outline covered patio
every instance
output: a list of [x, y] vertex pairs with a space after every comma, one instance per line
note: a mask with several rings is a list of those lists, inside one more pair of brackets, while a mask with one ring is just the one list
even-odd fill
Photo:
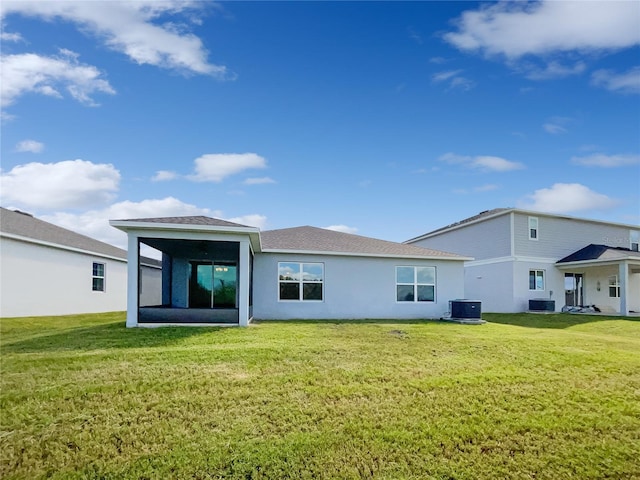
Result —
[[[260, 249], [259, 229], [212, 218], [198, 216], [194, 217], [174, 217], [122, 220], [111, 220], [111, 225], [126, 232], [128, 236], [128, 277], [127, 326], [192, 325], [248, 325], [252, 317], [252, 269], [254, 252]], [[162, 301], [160, 305], [140, 306], [141, 285], [139, 277], [140, 245], [147, 245], [162, 253]]]
[[634, 315], [640, 312], [640, 253], [626, 248], [592, 244], [558, 261], [555, 266], [565, 274], [565, 289], [566, 305], [594, 305], [603, 313], [613, 313], [625, 316]]

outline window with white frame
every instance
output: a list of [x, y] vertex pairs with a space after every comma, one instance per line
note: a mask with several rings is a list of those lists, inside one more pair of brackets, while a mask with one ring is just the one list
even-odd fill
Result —
[[538, 218], [536, 217], [529, 217], [528, 219], [529, 239], [532, 240], [538, 240], [539, 236], [538, 233]]
[[324, 272], [324, 263], [278, 262], [279, 300], [284, 301], [323, 301]]
[[631, 230], [630, 233], [630, 249], [634, 251], [639, 251], [640, 241], [640, 231], [635, 230]]
[[92, 273], [92, 291], [98, 291], [105, 292], [105, 264], [103, 263], [93, 262]]
[[529, 290], [541, 291], [545, 289], [545, 274], [544, 270], [529, 270]]
[[397, 302], [435, 302], [436, 267], [404, 266], [396, 266], [396, 298]]
[[609, 277], [608, 281], [609, 285], [609, 297], [614, 298], [619, 298], [620, 296], [620, 288], [619, 279], [618, 275], [614, 275]]

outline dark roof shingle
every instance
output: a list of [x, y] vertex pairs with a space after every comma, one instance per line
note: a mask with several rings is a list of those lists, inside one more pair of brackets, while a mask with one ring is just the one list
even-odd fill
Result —
[[128, 219], [114, 220], [116, 221], [150, 223], [172, 224], [191, 225], [204, 225], [211, 226], [234, 227], [239, 227], [252, 228], [248, 226], [224, 220], [205, 216], [180, 216], [178, 217], [160, 217], [148, 218]]
[[[29, 214], [0, 207], [0, 232], [71, 248], [77, 249], [127, 260], [127, 251], [109, 244], [58, 226], [36, 218]], [[161, 262], [157, 260], [145, 257], [140, 258], [145, 263], [160, 266]]]
[[383, 240], [308, 226], [302, 226], [261, 232], [261, 238], [263, 251], [275, 250], [336, 253], [398, 257], [439, 257], [445, 259], [462, 259], [467, 258], [456, 254]]
[[557, 261], [556, 264], [583, 261], [596, 260], [603, 256], [607, 252], [619, 252], [622, 254], [631, 254], [640, 256], [640, 253], [639, 253], [628, 248], [620, 247], [615, 247], [599, 244], [591, 244]]

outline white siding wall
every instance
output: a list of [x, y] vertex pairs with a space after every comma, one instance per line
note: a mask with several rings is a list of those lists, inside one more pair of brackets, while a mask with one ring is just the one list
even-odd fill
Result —
[[465, 266], [465, 294], [468, 299], [477, 300], [481, 300], [481, 308], [483, 312], [494, 312], [503, 313], [516, 311], [513, 302], [513, 262], [509, 261], [504, 261], [485, 265], [469, 266]]
[[537, 216], [539, 225], [538, 240], [529, 240], [528, 220], [529, 215], [516, 212], [514, 222], [515, 256], [521, 256], [551, 258], [558, 260], [590, 244], [603, 244], [608, 246], [630, 248], [630, 228], [584, 221], [573, 219], [548, 217], [543, 215]]
[[511, 255], [510, 216], [507, 214], [478, 223], [469, 225], [429, 238], [413, 242], [413, 245], [469, 256], [477, 260], [507, 256]]
[[[257, 254], [254, 260], [254, 319], [338, 319], [393, 318], [401, 319], [422, 318], [439, 318], [448, 311], [448, 302], [453, 299], [464, 298], [464, 282], [463, 263], [458, 261], [395, 259], [320, 255], [284, 254]], [[282, 302], [278, 300], [278, 261], [305, 262], [321, 262], [325, 264], [324, 276], [324, 300], [320, 302]], [[400, 265], [435, 266], [437, 271], [436, 302], [415, 302], [397, 303], [396, 298], [395, 267]]]
[[[127, 267], [126, 262], [58, 249], [2, 237], [0, 241], [0, 317], [17, 317], [122, 311], [126, 309]], [[105, 292], [92, 292], [92, 272], [93, 262], [105, 263]]]

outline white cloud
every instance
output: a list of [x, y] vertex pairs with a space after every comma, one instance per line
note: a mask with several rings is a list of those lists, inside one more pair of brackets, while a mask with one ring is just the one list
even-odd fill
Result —
[[442, 82], [450, 79], [460, 74], [463, 70], [459, 69], [457, 70], [452, 70], [439, 72], [433, 75], [432, 76], [432, 81], [438, 83], [438, 82]]
[[542, 127], [547, 133], [554, 134], [554, 135], [567, 133], [567, 129], [560, 125], [552, 123], [545, 123]]
[[226, 67], [208, 63], [207, 52], [199, 38], [188, 31], [185, 23], [160, 23], [168, 15], [185, 14], [185, 19], [197, 24], [200, 18], [193, 12], [201, 8], [206, 2], [175, 0], [158, 1], [154, 0], [118, 1], [20, 1], [3, 1], [2, 12], [5, 21], [8, 15], [15, 14], [41, 18], [48, 21], [60, 19], [75, 23], [81, 31], [95, 36], [104, 41], [107, 46], [126, 55], [137, 64], [148, 64], [160, 67], [216, 76], [220, 78], [231, 77]]
[[566, 126], [570, 124], [573, 119], [568, 117], [555, 116], [551, 118], [541, 126], [548, 133], [554, 135], [563, 134], [568, 132]]
[[501, 172], [523, 169], [524, 165], [518, 162], [510, 161], [500, 157], [492, 156], [478, 156], [472, 161], [472, 166], [479, 168], [485, 169], [485, 170]]
[[596, 153], [591, 155], [580, 157], [572, 157], [571, 160], [573, 164], [585, 166], [596, 167], [611, 168], [635, 165], [640, 164], [640, 155], [636, 154], [607, 155], [600, 153]]
[[164, 170], [159, 170], [161, 171], [157, 171], [155, 175], [150, 179], [155, 182], [162, 181], [167, 181], [172, 180], [178, 177], [178, 175], [176, 172]]
[[609, 2], [581, 2], [544, 0], [539, 2], [508, 2], [492, 3], [478, 9], [464, 12], [457, 22], [458, 31], [445, 34], [444, 39], [461, 50], [480, 51], [490, 55], [503, 55], [510, 59], [516, 59], [528, 54], [544, 56], [555, 52], [612, 50], [630, 47], [640, 44], [640, 25], [637, 2], [631, 1]]
[[267, 184], [276, 183], [275, 180], [274, 180], [269, 177], [260, 177], [258, 178], [249, 178], [245, 179], [243, 183], [246, 185], [250, 185]]
[[455, 89], [457, 88], [465, 91], [469, 90], [475, 86], [475, 82], [467, 78], [460, 75], [464, 70], [459, 69], [457, 70], [452, 70], [439, 72], [432, 75], [432, 83], [447, 83], [450, 89]]
[[226, 220], [248, 226], [256, 227], [263, 230], [266, 225], [267, 221], [267, 217], [263, 215], [257, 214], [248, 214], [250, 215], [239, 216], [226, 219]]
[[201, 182], [220, 182], [225, 178], [231, 175], [250, 169], [262, 169], [267, 167], [266, 160], [262, 157], [254, 153], [246, 153], [242, 154], [205, 154], [195, 160], [195, 173], [187, 177], [191, 180]]
[[120, 174], [112, 164], [95, 164], [91, 162], [77, 159], [46, 164], [35, 162], [17, 166], [8, 172], [0, 174], [0, 183], [4, 202], [14, 202], [24, 207], [47, 210], [84, 207], [102, 205], [113, 200], [118, 189]]
[[[18, 33], [12, 33], [4, 31], [3, 30], [0, 34], [0, 40], [4, 41], [5, 42], [17, 42], [24, 41], [23, 37]], [[0, 27], [4, 28], [4, 25]]]
[[77, 55], [67, 50], [61, 50], [60, 55], [52, 57], [41, 56], [33, 53], [3, 56], [0, 60], [0, 86], [1, 106], [5, 107], [13, 103], [22, 95], [29, 93], [35, 93], [53, 97], [62, 98], [61, 90], [66, 90], [68, 94], [76, 100], [87, 105], [93, 106], [97, 105], [90, 96], [97, 92], [115, 95], [115, 91], [106, 79], [101, 78], [101, 72], [94, 66], [79, 63]]
[[564, 65], [557, 61], [551, 61], [542, 68], [532, 64], [527, 63], [520, 68], [526, 72], [525, 76], [529, 79], [534, 80], [545, 80], [566, 77], [583, 73], [587, 67], [585, 63], [581, 61], [576, 62], [573, 66]]
[[566, 213], [587, 210], [598, 210], [611, 208], [617, 205], [617, 201], [603, 194], [596, 192], [581, 184], [575, 183], [570, 184], [564, 183], [556, 183], [552, 187], [536, 190], [533, 194], [529, 195], [523, 200], [519, 202], [519, 207], [527, 209], [551, 213]]
[[446, 153], [439, 158], [440, 161], [451, 164], [460, 164], [471, 168], [475, 168], [487, 171], [503, 172], [524, 169], [525, 167], [522, 163], [508, 160], [497, 156], [465, 156], [452, 153]]
[[16, 145], [15, 150], [17, 152], [22, 152], [39, 153], [44, 150], [44, 144], [40, 142], [33, 140], [23, 140]]
[[592, 75], [592, 82], [594, 85], [603, 87], [611, 91], [622, 93], [640, 93], [640, 66], [632, 68], [624, 73], [616, 73], [609, 70], [601, 70], [595, 71]]
[[[203, 215], [222, 219], [246, 225], [262, 228], [266, 223], [266, 216], [255, 214], [226, 219], [222, 211], [199, 207], [181, 201], [173, 197], [167, 197], [162, 199], [148, 199], [138, 202], [126, 201], [115, 203], [105, 208], [85, 211], [81, 213], [58, 212], [48, 215], [39, 216], [44, 220], [117, 246], [126, 249], [127, 245], [126, 235], [119, 230], [109, 225], [109, 220], [162, 217]], [[150, 255], [147, 250], [144, 255]]]
[[345, 233], [354, 234], [358, 231], [358, 229], [354, 227], [350, 227], [346, 225], [339, 224], [337, 225], [331, 225], [326, 227], [322, 227], [322, 228], [333, 231]]

